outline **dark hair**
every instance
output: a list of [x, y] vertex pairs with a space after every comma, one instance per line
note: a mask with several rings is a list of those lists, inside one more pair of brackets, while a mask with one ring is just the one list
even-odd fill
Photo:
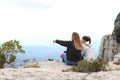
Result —
[[91, 44], [91, 38], [88, 36], [83, 36], [82, 39], [84, 39], [87, 43], [89, 40], [89, 44]]

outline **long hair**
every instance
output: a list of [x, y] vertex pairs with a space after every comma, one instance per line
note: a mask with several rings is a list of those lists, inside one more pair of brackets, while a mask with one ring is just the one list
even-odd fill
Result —
[[72, 35], [72, 36], [74, 39], [73, 38], [75, 48], [78, 50], [82, 50], [83, 46], [82, 48], [82, 43], [81, 43], [79, 34], [77, 32], [73, 32]]

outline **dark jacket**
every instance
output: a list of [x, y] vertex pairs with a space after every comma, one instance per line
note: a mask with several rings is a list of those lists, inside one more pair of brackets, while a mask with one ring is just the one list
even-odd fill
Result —
[[56, 40], [56, 44], [57, 43], [65, 47], [67, 47], [66, 56], [67, 54], [67, 60], [71, 61], [75, 61], [76, 62], [82, 59], [83, 59], [81, 55], [81, 50], [77, 50], [74, 46], [74, 42], [72, 41], [68, 41]]

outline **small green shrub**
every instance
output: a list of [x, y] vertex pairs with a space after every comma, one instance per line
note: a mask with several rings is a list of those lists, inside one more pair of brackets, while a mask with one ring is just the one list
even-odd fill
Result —
[[107, 62], [103, 59], [99, 57], [99, 58], [96, 59], [92, 61], [91, 62], [86, 60], [82, 60], [78, 62], [77, 66], [73, 66], [71, 69], [72, 71], [79, 72], [97, 72], [103, 70], [105, 70], [105, 66], [107, 65]]
[[20, 41], [14, 40], [9, 40], [11, 41], [7, 41], [3, 43], [0, 47], [0, 68], [4, 68], [4, 64], [7, 63], [12, 64], [16, 59], [17, 52], [18, 53], [25, 53], [25, 52], [22, 48], [22, 47], [19, 42]]
[[16, 58], [16, 56], [12, 54], [11, 53], [10, 60], [9, 59], [10, 63], [14, 62]]
[[0, 54], [0, 68], [3, 68], [4, 66], [5, 61], [6, 63], [6, 59], [4, 55], [4, 54]]

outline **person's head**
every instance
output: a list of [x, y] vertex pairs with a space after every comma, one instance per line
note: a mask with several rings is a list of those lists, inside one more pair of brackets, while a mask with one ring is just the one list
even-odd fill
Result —
[[81, 43], [79, 34], [77, 32], [73, 32], [72, 35], [72, 41], [74, 41], [74, 45], [76, 49], [81, 50], [82, 50], [82, 43]]
[[81, 38], [80, 37], [78, 33], [77, 32], [73, 32], [72, 35], [72, 39], [73, 41], [77, 39], [77, 40]]
[[90, 45], [91, 43], [91, 38], [88, 36], [83, 36], [81, 42], [82, 40], [82, 43], [88, 42], [88, 40]]

